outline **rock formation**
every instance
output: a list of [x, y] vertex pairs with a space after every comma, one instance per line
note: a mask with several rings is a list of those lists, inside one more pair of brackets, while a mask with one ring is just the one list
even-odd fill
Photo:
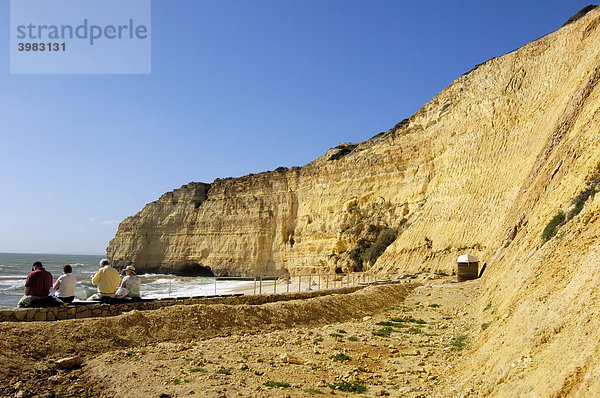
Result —
[[[502, 57], [492, 59], [461, 76], [410, 118], [360, 144], [342, 144], [305, 166], [236, 178], [218, 179], [211, 184], [191, 183], [166, 194], [120, 224], [116, 237], [111, 241], [106, 253], [118, 264], [132, 264], [144, 271], [178, 272], [184, 266], [204, 265], [221, 275], [261, 275], [358, 270], [393, 272], [423, 269], [452, 273], [458, 255], [468, 251], [488, 262], [500, 260], [513, 241], [528, 232], [528, 247], [539, 245], [541, 231], [558, 207], [572, 200], [583, 187], [585, 178], [596, 167], [593, 153], [597, 149], [595, 107], [597, 96], [599, 30], [595, 10], [555, 32]], [[392, 245], [379, 248], [378, 253], [366, 253], [382, 232], [395, 235]]]

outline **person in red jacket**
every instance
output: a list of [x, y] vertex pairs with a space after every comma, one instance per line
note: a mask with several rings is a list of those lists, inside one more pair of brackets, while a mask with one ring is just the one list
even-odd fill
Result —
[[[42, 306], [62, 305], [63, 303], [50, 295], [50, 289], [52, 286], [52, 274], [45, 270], [41, 262], [38, 261], [33, 264], [32, 271], [28, 276], [25, 283], [25, 294], [19, 301], [17, 306], [20, 308], [25, 307], [29, 307], [38, 302], [37, 304], [45, 304]], [[43, 299], [44, 303], [41, 302]]]

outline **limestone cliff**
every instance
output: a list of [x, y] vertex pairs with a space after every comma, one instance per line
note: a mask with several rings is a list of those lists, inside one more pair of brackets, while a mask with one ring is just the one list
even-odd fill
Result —
[[[549, 167], [553, 178], [566, 172], [567, 164], [554, 165], [551, 155], [563, 138], [581, 133], [577, 129], [582, 107], [593, 104], [597, 61], [597, 31], [595, 23], [577, 22], [503, 57], [491, 60], [459, 78], [417, 113], [391, 130], [358, 145], [343, 144], [302, 168], [284, 169], [233, 179], [217, 180], [211, 185], [192, 183], [167, 194], [121, 224], [107, 252], [116, 262], [132, 262], [141, 267], [174, 266], [192, 263], [207, 264], [217, 271], [238, 274], [266, 273], [357, 266], [347, 256], [371, 226], [399, 228], [398, 237], [375, 264], [378, 270], [414, 269], [423, 267], [446, 271], [452, 270], [457, 253], [467, 250], [488, 260], [530, 221], [516, 204], [525, 201], [529, 206], [547, 192], [530, 189], [532, 182]], [[574, 196], [582, 181], [576, 181], [569, 194]], [[541, 214], [540, 222], [545, 222], [549, 214]], [[583, 146], [589, 153], [594, 147]]]
[[[502, 57], [494, 58], [457, 79], [417, 113], [394, 128], [360, 144], [344, 144], [303, 167], [217, 181], [209, 185], [193, 183], [173, 191], [122, 222], [107, 252], [118, 263], [134, 263], [141, 268], [168, 269], [195, 263], [210, 266], [218, 273], [243, 274], [305, 273], [311, 271], [366, 269], [376, 272], [399, 272], [423, 269], [452, 272], [457, 256], [468, 251], [489, 264], [483, 277], [481, 300], [472, 304], [478, 308], [481, 327], [475, 325], [469, 338], [470, 348], [457, 375], [482, 396], [600, 396], [600, 311], [597, 304], [600, 292], [600, 195], [594, 195], [600, 188], [600, 9], [589, 6], [561, 29]], [[392, 242], [378, 258], [368, 253], [385, 233]]]
[[[191, 183], [165, 195], [122, 223], [106, 252], [118, 264], [132, 263], [144, 270], [176, 271], [184, 265], [200, 264], [211, 267], [218, 274], [242, 275], [321, 272], [334, 270], [371, 269], [392, 272], [425, 268], [437, 271], [452, 272], [457, 255], [467, 251], [487, 261], [522, 228], [536, 228], [531, 232], [536, 235], [554, 208], [531, 213], [528, 207], [553, 195], [537, 181], [551, 168], [553, 179], [567, 174], [574, 184], [563, 195], [574, 195], [582, 182], [569, 167], [572, 162], [582, 162], [581, 154], [573, 152], [559, 166], [554, 160], [556, 149], [564, 139], [581, 136], [582, 128], [594, 120], [583, 120], [582, 108], [593, 105], [597, 64], [598, 28], [587, 16], [512, 53], [491, 60], [460, 77], [414, 115], [390, 130], [359, 144], [343, 144], [301, 168], [284, 169], [232, 179], [217, 180], [210, 184]], [[397, 238], [374, 263], [365, 259], [364, 252], [385, 230], [394, 230]], [[586, 155], [593, 152], [595, 142], [580, 148]]]

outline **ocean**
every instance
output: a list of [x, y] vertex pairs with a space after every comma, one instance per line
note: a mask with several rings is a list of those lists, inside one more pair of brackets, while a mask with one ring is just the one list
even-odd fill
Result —
[[[76, 300], [84, 300], [96, 291], [89, 278], [99, 269], [99, 261], [105, 256], [97, 255], [43, 254], [9, 253], [0, 253], [0, 308], [15, 308], [19, 299], [23, 296], [25, 279], [31, 270], [32, 264], [36, 261], [41, 261], [47, 271], [52, 273], [54, 282], [62, 273], [62, 266], [67, 263], [72, 266], [74, 275], [78, 278], [76, 293]], [[140, 291], [143, 298], [211, 295], [215, 293], [215, 278], [178, 278], [173, 275], [159, 274], [138, 274], [143, 279]], [[236, 288], [251, 286], [254, 282], [229, 280], [216, 280], [216, 294], [232, 294]]]

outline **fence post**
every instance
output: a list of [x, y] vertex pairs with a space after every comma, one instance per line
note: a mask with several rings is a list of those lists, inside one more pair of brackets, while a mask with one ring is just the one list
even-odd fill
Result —
[[298, 278], [299, 278], [298, 287], [298, 292], [301, 292], [301, 277], [303, 276], [299, 275]]
[[289, 293], [289, 287], [291, 283], [292, 277], [291, 275], [286, 282], [287, 287], [286, 289], [286, 293]]
[[274, 288], [273, 293], [276, 294], [276, 289], [277, 279], [275, 279], [274, 282]]
[[318, 277], [318, 289], [320, 292], [321, 288], [321, 274], [319, 274]]
[[215, 277], [215, 283], [214, 287], [215, 295], [217, 295], [217, 277]]
[[262, 277], [259, 277], [259, 295], [262, 294]]
[[312, 275], [309, 275], [308, 285], [308, 289], [311, 290], [312, 290]]
[[326, 277], [326, 289], [329, 289], [329, 274], [327, 274]]
[[254, 295], [256, 295], [256, 279], [258, 278], [254, 277]]

